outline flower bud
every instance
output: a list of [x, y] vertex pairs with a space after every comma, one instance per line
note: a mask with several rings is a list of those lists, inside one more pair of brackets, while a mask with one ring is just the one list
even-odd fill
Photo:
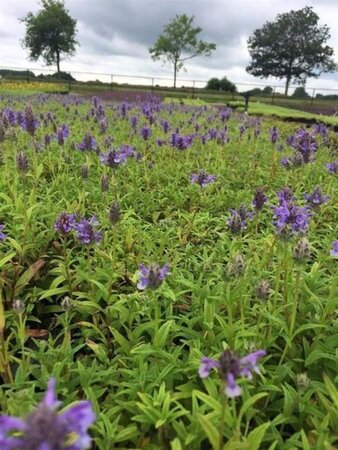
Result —
[[271, 290], [269, 282], [266, 280], [261, 280], [257, 286], [256, 289], [256, 293], [257, 297], [261, 300], [265, 300], [268, 299], [271, 294]]
[[310, 244], [307, 238], [306, 237], [302, 237], [297, 243], [294, 249], [294, 253], [293, 256], [296, 260], [300, 262], [305, 260], [305, 259], [309, 258], [310, 254]]
[[20, 314], [24, 311], [24, 303], [19, 299], [17, 299], [13, 301], [12, 308], [15, 313]]

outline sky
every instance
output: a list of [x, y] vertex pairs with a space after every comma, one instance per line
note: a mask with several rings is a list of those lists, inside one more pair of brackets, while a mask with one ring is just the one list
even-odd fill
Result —
[[[217, 48], [210, 57], [197, 57], [187, 61], [186, 70], [178, 73], [178, 85], [192, 86], [194, 79], [196, 87], [203, 87], [206, 80], [215, 77], [221, 78], [226, 75], [235, 84], [248, 83], [255, 85], [267, 84], [282, 86], [284, 82], [276, 79], [267, 80], [254, 77], [248, 74], [245, 69], [251, 60], [247, 48], [247, 40], [256, 28], [260, 28], [268, 20], [274, 20], [277, 14], [303, 8], [305, 5], [312, 6], [320, 18], [320, 24], [329, 26], [331, 34], [329, 44], [335, 49], [335, 59], [338, 63], [338, 0], [189, 0], [65, 0], [65, 5], [71, 16], [77, 20], [77, 39], [80, 44], [74, 56], [61, 62], [61, 70], [72, 72], [94, 72], [100, 74], [113, 74], [113, 81], [135, 83], [140, 82], [139, 76], [154, 77], [154, 84], [172, 86], [173, 70], [171, 65], [155, 62], [150, 57], [149, 50], [170, 20], [178, 14], [195, 15], [194, 24], [203, 28], [198, 38], [216, 43]], [[18, 19], [23, 17], [30, 11], [34, 13], [41, 7], [37, 0], [0, 0], [0, 67], [37, 68], [47, 68], [42, 59], [35, 62], [29, 61], [27, 51], [21, 47], [20, 42], [25, 33], [25, 25]], [[319, 79], [308, 79], [307, 88], [317, 88], [338, 89], [338, 72], [331, 74], [323, 74]], [[78, 79], [99, 79], [103, 81], [111, 81], [111, 76], [78, 74], [73, 75]], [[151, 84], [151, 78], [142, 80], [144, 84]], [[128, 75], [134, 77], [128, 79], [119, 75]]]

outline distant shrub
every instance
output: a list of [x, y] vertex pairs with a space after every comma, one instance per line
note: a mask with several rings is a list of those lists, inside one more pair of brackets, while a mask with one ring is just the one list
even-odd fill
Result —
[[310, 96], [306, 91], [304, 87], [302, 86], [298, 86], [300, 87], [297, 87], [291, 97], [296, 98], [309, 98]]
[[206, 89], [215, 90], [220, 90], [228, 92], [236, 92], [237, 90], [235, 85], [231, 81], [226, 78], [228, 77], [224, 77], [221, 79], [214, 77], [209, 80], [207, 84]]

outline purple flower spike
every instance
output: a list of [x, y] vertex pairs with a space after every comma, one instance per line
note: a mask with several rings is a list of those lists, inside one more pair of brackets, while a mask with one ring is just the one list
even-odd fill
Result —
[[216, 176], [214, 175], [209, 175], [203, 170], [198, 173], [194, 173], [190, 175], [190, 179], [192, 183], [195, 183], [200, 185], [200, 187], [204, 187], [214, 182], [216, 178]]
[[293, 234], [301, 233], [305, 233], [309, 226], [310, 218], [314, 215], [309, 212], [310, 207], [300, 207], [296, 205], [294, 201], [286, 201], [281, 199], [279, 207], [274, 207], [274, 217], [277, 219], [275, 223], [278, 235], [279, 234], [287, 237]]
[[252, 204], [252, 205], [255, 209], [256, 210], [261, 210], [267, 200], [267, 196], [265, 194], [264, 188], [262, 187], [260, 187], [256, 189], [256, 190]]
[[338, 258], [338, 241], [334, 241], [332, 244], [331, 248], [330, 255], [335, 258]]
[[0, 242], [4, 241], [6, 238], [7, 237], [6, 234], [4, 234], [2, 230], [4, 229], [4, 225], [2, 224], [0, 224]]
[[272, 144], [275, 144], [277, 141], [279, 136], [279, 132], [277, 128], [276, 127], [272, 127], [270, 130], [270, 139]]
[[167, 262], [162, 268], [157, 264], [152, 264], [148, 267], [142, 264], [139, 265], [139, 281], [137, 285], [138, 289], [143, 290], [147, 288], [155, 289], [159, 287], [162, 283], [165, 278], [169, 273], [169, 265]]
[[265, 351], [261, 350], [251, 353], [244, 357], [240, 358], [232, 350], [225, 350], [217, 361], [209, 358], [202, 358], [199, 370], [199, 375], [202, 379], [208, 377], [212, 369], [213, 368], [217, 368], [221, 378], [225, 384], [225, 394], [231, 398], [241, 395], [242, 390], [241, 389], [236, 382], [236, 379], [244, 376], [250, 380], [252, 377], [252, 372], [259, 373], [259, 369], [257, 365], [257, 360], [266, 355]]
[[125, 164], [127, 156], [129, 156], [124, 152], [116, 150], [109, 150], [109, 151], [100, 155], [100, 160], [102, 164], [110, 167], [111, 168], [116, 168], [120, 165], [121, 165]]
[[145, 141], [149, 140], [150, 136], [151, 136], [152, 132], [150, 128], [146, 126], [142, 126], [140, 130], [140, 134]]
[[335, 174], [337, 174], [338, 172], [338, 160], [336, 160], [334, 161], [326, 164], [326, 167], [330, 173]]
[[58, 216], [58, 217], [54, 225], [54, 229], [60, 233], [63, 234], [67, 234], [71, 231], [74, 230], [76, 223], [76, 215], [74, 214], [70, 214], [63, 212]]
[[321, 186], [317, 186], [311, 194], [304, 194], [304, 198], [311, 207], [315, 208], [319, 206], [328, 202], [329, 198], [328, 196], [322, 194]]
[[87, 245], [96, 243], [102, 241], [102, 233], [94, 229], [100, 224], [95, 216], [92, 216], [89, 220], [82, 218], [79, 223], [75, 225], [76, 236], [79, 241], [83, 244]]
[[97, 145], [96, 141], [94, 137], [88, 134], [86, 134], [81, 143], [77, 145], [78, 150], [83, 151], [94, 151], [97, 149]]
[[90, 448], [91, 440], [87, 430], [96, 419], [90, 401], [80, 401], [73, 404], [64, 410], [58, 413], [57, 410], [61, 403], [57, 399], [55, 393], [55, 381], [52, 377], [48, 384], [48, 388], [44, 398], [33, 412], [24, 419], [8, 416], [0, 416], [0, 444], [2, 450], [51, 450], [55, 449], [72, 450], [84, 450]]

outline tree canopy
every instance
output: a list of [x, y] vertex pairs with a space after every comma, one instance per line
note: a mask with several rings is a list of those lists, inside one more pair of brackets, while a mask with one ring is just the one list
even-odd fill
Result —
[[308, 77], [317, 77], [323, 72], [330, 72], [336, 70], [336, 66], [332, 58], [333, 54], [333, 48], [326, 44], [330, 36], [329, 29], [326, 25], [318, 26], [319, 17], [311, 7], [306, 6], [302, 9], [277, 15], [275, 22], [267, 22], [261, 29], [256, 29], [248, 41], [248, 48], [252, 61], [246, 69], [250, 74], [264, 78], [271, 76], [281, 79], [286, 78], [285, 94], [287, 95], [290, 82], [304, 84]]
[[207, 84], [206, 89], [215, 90], [220, 90], [230, 92], [236, 92], [237, 89], [235, 84], [234, 84], [225, 76], [221, 79], [219, 79], [215, 77], [210, 79]]
[[174, 87], [176, 87], [176, 80], [177, 72], [184, 67], [184, 62], [187, 60], [200, 55], [209, 56], [211, 55], [212, 51], [216, 49], [216, 44], [198, 40], [197, 35], [203, 30], [199, 27], [193, 27], [194, 16], [190, 17], [184, 14], [182, 15], [177, 15], [164, 28], [164, 32], [157, 39], [153, 47], [149, 49], [152, 59], [156, 61], [161, 59], [174, 65]]
[[60, 0], [42, 0], [41, 3], [42, 8], [34, 15], [30, 11], [25, 17], [20, 20], [26, 24], [26, 33], [21, 45], [29, 50], [29, 58], [35, 61], [41, 56], [47, 65], [51, 65], [56, 64], [58, 74], [60, 71], [60, 62], [64, 55], [69, 56], [75, 54], [75, 47], [78, 43], [75, 38], [76, 34], [76, 25], [77, 21], [70, 16], [68, 10], [65, 9], [64, 1]]

